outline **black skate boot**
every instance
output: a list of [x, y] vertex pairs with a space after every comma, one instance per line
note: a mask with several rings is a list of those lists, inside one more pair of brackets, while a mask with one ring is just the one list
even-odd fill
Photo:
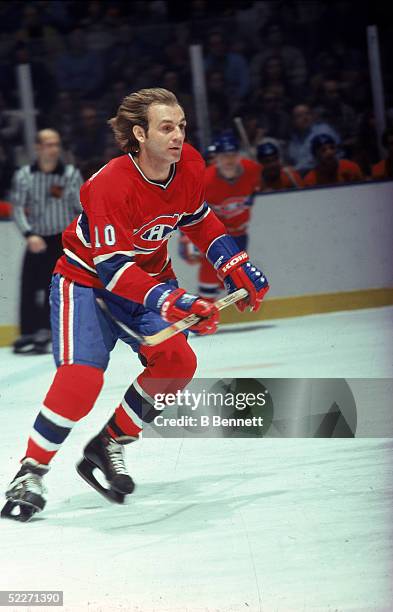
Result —
[[[80, 476], [108, 500], [117, 503], [123, 503], [125, 496], [132, 493], [135, 487], [134, 483], [127, 471], [124, 461], [124, 445], [135, 441], [135, 438], [126, 436], [116, 439], [111, 438], [104, 430], [100, 433], [88, 443], [84, 450], [84, 457], [76, 466], [78, 472]], [[93, 471], [98, 468], [103, 473], [108, 484], [108, 488], [101, 485], [95, 477]]]
[[49, 466], [40, 464], [32, 458], [25, 458], [22, 462], [22, 467], [10, 484], [6, 492], [7, 501], [1, 512], [1, 518], [8, 518], [23, 522], [29, 521], [35, 513], [42, 511], [45, 506], [46, 502], [43, 496], [45, 492], [42, 482], [42, 478], [49, 471]]
[[16, 354], [25, 354], [27, 355], [36, 353], [35, 352], [34, 334], [30, 335], [23, 335], [16, 339], [13, 345], [13, 352]]

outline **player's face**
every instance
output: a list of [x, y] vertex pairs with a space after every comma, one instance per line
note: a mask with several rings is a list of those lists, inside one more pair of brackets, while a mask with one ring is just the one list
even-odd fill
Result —
[[185, 129], [186, 123], [183, 109], [178, 105], [170, 106], [162, 104], [152, 104], [148, 110], [148, 117], [149, 127], [144, 141], [142, 145], [149, 156], [170, 164], [179, 161], [185, 137]]
[[241, 169], [240, 156], [238, 152], [234, 151], [235, 152], [220, 153], [216, 154], [216, 164], [220, 172], [224, 177], [229, 179], [233, 178], [238, 175]]

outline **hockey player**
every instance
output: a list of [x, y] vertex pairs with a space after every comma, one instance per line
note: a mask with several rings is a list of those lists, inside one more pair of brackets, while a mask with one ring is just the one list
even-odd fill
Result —
[[257, 146], [257, 159], [262, 166], [260, 192], [269, 192], [287, 189], [301, 188], [303, 184], [302, 178], [297, 171], [289, 166], [285, 166], [281, 163], [279, 151], [278, 147], [273, 142], [264, 142]]
[[[42, 480], [52, 460], [76, 423], [90, 412], [101, 389], [110, 352], [120, 338], [137, 353], [144, 369], [127, 390], [106, 425], [86, 446], [78, 470], [82, 477], [108, 499], [120, 503], [134, 490], [134, 483], [125, 466], [123, 446], [137, 439], [144, 422], [151, 422], [160, 412], [154, 409], [153, 395], [157, 392], [172, 393], [185, 387], [196, 370], [196, 358], [183, 332], [154, 347], [143, 345], [124, 331], [124, 324], [139, 334], [152, 334], [192, 313], [201, 318], [191, 330], [202, 335], [216, 331], [219, 315], [216, 306], [178, 287], [167, 252], [167, 239], [179, 227], [205, 253], [230, 293], [239, 288], [247, 289], [248, 297], [237, 304], [241, 311], [248, 306], [256, 310], [269, 287], [264, 274], [248, 262], [248, 256], [229, 235], [204, 200], [204, 161], [192, 147], [184, 143], [186, 123], [183, 110], [172, 93], [164, 89], [144, 89], [125, 97], [110, 124], [118, 144], [125, 154], [112, 160], [86, 182], [81, 189], [82, 213], [63, 233], [64, 256], [57, 263], [51, 289], [53, 344], [57, 372], [33, 426], [21, 467], [6, 491], [7, 501], [1, 515], [26, 522], [46, 505]], [[97, 468], [103, 472], [108, 486], [101, 485], [92, 473]]]
[[[260, 164], [242, 157], [239, 152], [240, 146], [236, 138], [230, 134], [224, 134], [215, 142], [215, 163], [207, 168], [205, 174], [206, 200], [210, 207], [225, 226], [227, 232], [238, 246], [240, 250], [246, 249], [248, 241], [248, 227], [253, 194], [259, 190], [261, 171]], [[185, 237], [180, 239], [180, 255], [191, 264], [200, 261], [198, 293], [207, 299], [214, 300], [220, 292], [222, 285], [216, 271], [208, 259], [196, 255], [195, 250]]]

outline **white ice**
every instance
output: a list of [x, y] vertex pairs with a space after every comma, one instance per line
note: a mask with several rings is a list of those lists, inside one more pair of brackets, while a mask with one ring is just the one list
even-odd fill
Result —
[[[101, 427], [140, 368], [137, 358], [121, 343], [112, 356], [103, 391], [93, 412], [74, 429], [47, 476], [48, 500], [47, 509], [28, 525], [4, 520], [0, 522], [0, 589], [63, 589], [66, 610], [84, 611], [193, 612], [392, 611], [392, 440], [381, 439], [302, 440], [288, 439], [144, 439], [127, 448], [128, 464], [138, 488], [124, 506], [110, 505], [77, 476], [74, 466], [86, 441]], [[265, 322], [259, 326], [226, 328], [214, 337], [190, 339], [199, 359], [198, 376], [331, 377], [354, 377], [380, 378], [393, 376], [392, 308], [376, 309]], [[26, 437], [55, 371], [51, 356], [13, 356], [9, 349], [0, 349], [0, 429], [2, 433], [0, 456], [0, 483], [4, 490], [25, 450]]]

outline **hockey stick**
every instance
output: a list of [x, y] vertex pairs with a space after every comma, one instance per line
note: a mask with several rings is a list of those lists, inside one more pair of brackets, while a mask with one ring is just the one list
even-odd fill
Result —
[[247, 154], [253, 159], [256, 157], [252, 149], [251, 144], [244, 126], [243, 121], [241, 117], [238, 116], [233, 118], [235, 124], [237, 129], [243, 146]]
[[[126, 325], [114, 317], [102, 298], [97, 298], [97, 302], [102, 311], [128, 335], [136, 339], [142, 344], [149, 346], [155, 346], [161, 343], [179, 333], [191, 327], [200, 321], [200, 317], [194, 314], [192, 314], [174, 323], [153, 335], [144, 336], [132, 330]], [[248, 293], [245, 289], [240, 289], [220, 299], [215, 302], [216, 307], [221, 310], [247, 297]]]

